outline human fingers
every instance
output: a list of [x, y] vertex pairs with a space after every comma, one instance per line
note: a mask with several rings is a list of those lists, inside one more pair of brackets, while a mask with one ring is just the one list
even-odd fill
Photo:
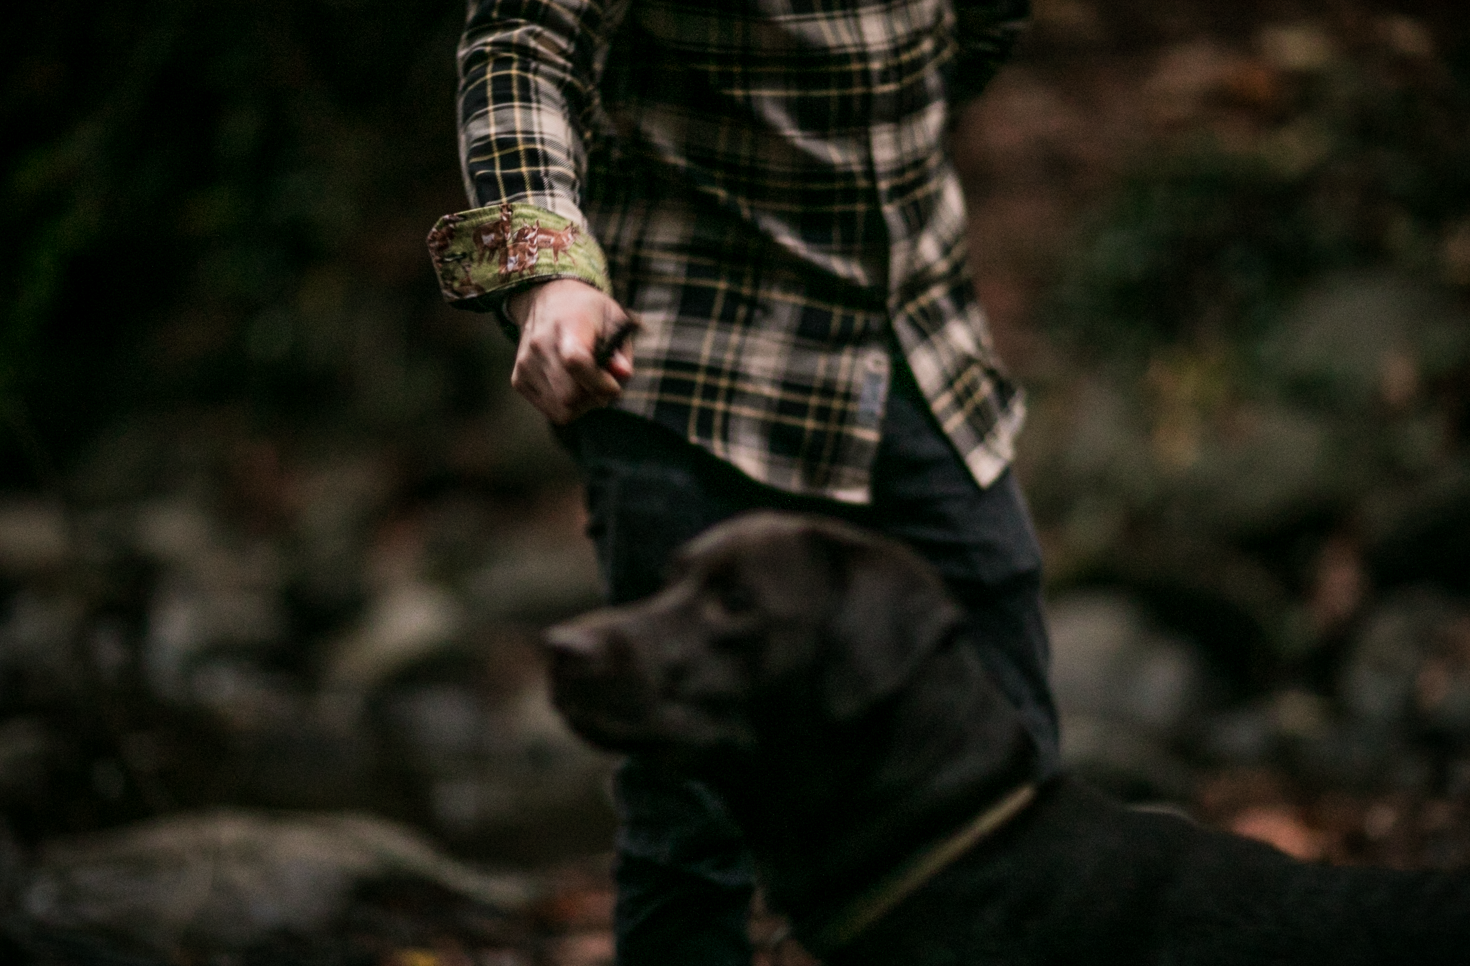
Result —
[[522, 331], [511, 385], [555, 422], [563, 422], [616, 398], [621, 393], [621, 380], [631, 375], [631, 354], [625, 351], [616, 366], [598, 356], [607, 344], [606, 333], [612, 332], [623, 341], [632, 322], [616, 302], [594, 287], [576, 280], [553, 280], [514, 296], [508, 308]]
[[591, 345], [587, 340], [587, 332], [565, 327], [559, 345], [559, 359], [564, 370], [590, 398], [604, 404], [613, 400], [621, 393], [621, 383], [605, 367], [603, 360], [599, 358], [598, 347], [599, 336], [594, 333]]
[[551, 384], [543, 354], [523, 342], [518, 351], [510, 380], [513, 389], [553, 422], [560, 423], [567, 419], [563, 404]]
[[634, 370], [633, 363], [634, 349], [631, 335], [612, 355], [605, 370], [621, 384], [625, 383], [632, 375]]
[[592, 409], [607, 404], [620, 393], [621, 387], [611, 375], [595, 367], [585, 339], [570, 326], [546, 326], [528, 330], [523, 336], [511, 378], [512, 386], [556, 424], [564, 423]]
[[559, 357], [558, 336], [553, 325], [528, 325], [523, 330], [511, 376], [511, 386], [555, 424], [565, 423], [582, 412], [586, 394], [566, 371]]

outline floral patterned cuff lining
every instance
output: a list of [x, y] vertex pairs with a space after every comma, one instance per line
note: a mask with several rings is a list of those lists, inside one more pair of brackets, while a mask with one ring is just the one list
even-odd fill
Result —
[[596, 241], [574, 221], [530, 204], [504, 203], [442, 217], [428, 235], [427, 243], [445, 299], [454, 307], [480, 311], [497, 311], [508, 296], [534, 282], [562, 278], [578, 278], [611, 295], [604, 256]]

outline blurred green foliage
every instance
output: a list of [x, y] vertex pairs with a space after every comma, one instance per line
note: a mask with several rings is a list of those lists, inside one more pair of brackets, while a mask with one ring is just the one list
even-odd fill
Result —
[[1253, 102], [1206, 105], [1216, 116], [1202, 118], [1165, 151], [1148, 159], [1094, 216], [1053, 295], [1049, 316], [1054, 332], [1089, 353], [1145, 363], [1160, 350], [1237, 351], [1245, 363], [1307, 283], [1329, 271], [1391, 266], [1427, 280], [1442, 280], [1444, 240], [1470, 217], [1470, 79], [1449, 69], [1450, 60], [1408, 63], [1387, 50], [1357, 49], [1317, 71], [1250, 78], [1263, 88]]
[[[1074, 243], [1061, 251], [1039, 315], [1062, 352], [1031, 384], [1033, 407], [1019, 463], [1046, 544], [1052, 580], [1127, 583], [1213, 627], [1191, 630], [1229, 656], [1259, 650], [1261, 661], [1329, 675], [1333, 644], [1351, 623], [1334, 608], [1335, 580], [1349, 572], [1351, 608], [1411, 579], [1465, 591], [1465, 508], [1470, 502], [1470, 65], [1462, 15], [1414, 20], [1381, 6], [1343, 5], [1305, 15], [1262, 12], [1234, 35], [1181, 34], [1163, 43], [1131, 77], [1144, 132], [1120, 182], [1084, 217]], [[1334, 572], [1335, 552], [1351, 562]]]
[[[102, 4], [63, 0], [48, 5], [11, 5], [0, 38], [5, 83], [0, 118], [7, 133], [0, 187], [0, 396], [64, 462], [77, 444], [115, 413], [184, 399], [241, 401], [258, 420], [335, 413], [367, 432], [409, 428], [464, 383], [433, 334], [444, 316], [422, 250], [422, 236], [437, 214], [463, 206], [454, 148], [453, 52], [464, 8], [455, 0], [406, 5], [364, 0], [186, 2], [147, 0]], [[8, 433], [0, 447], [0, 485], [24, 484], [31, 473]]]

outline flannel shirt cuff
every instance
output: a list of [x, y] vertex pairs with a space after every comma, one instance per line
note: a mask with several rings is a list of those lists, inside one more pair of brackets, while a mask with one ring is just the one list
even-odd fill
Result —
[[496, 313], [498, 320], [518, 339], [504, 306], [509, 296], [530, 285], [559, 278], [577, 278], [612, 296], [605, 257], [599, 245], [580, 225], [548, 210], [524, 203], [504, 203], [441, 217], [426, 239], [444, 298], [452, 307]]

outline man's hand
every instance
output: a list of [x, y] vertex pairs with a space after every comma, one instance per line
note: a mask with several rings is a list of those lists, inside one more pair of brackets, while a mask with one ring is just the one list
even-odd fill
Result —
[[608, 339], [623, 325], [630, 323], [628, 315], [616, 302], [591, 285], [575, 279], [555, 279], [516, 294], [507, 302], [507, 310], [522, 333], [511, 378], [512, 386], [557, 425], [616, 399], [633, 372], [631, 338], [613, 353], [604, 370], [598, 366], [594, 354], [600, 340]]

